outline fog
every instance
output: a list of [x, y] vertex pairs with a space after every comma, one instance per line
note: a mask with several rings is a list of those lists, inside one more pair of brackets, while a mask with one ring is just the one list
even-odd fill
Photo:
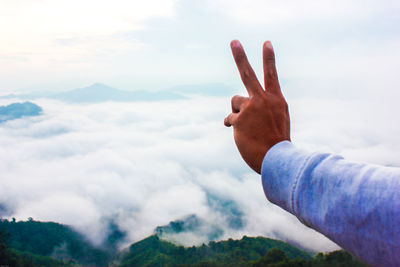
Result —
[[[41, 99], [35, 101], [44, 111], [41, 116], [12, 120], [0, 125], [0, 192], [0, 216], [22, 220], [32, 217], [36, 220], [54, 221], [71, 225], [96, 244], [100, 244], [107, 234], [108, 223], [112, 220], [128, 235], [121, 247], [152, 234], [156, 227], [194, 214], [204, 222], [203, 229], [193, 233], [187, 232], [170, 238], [184, 245], [200, 244], [207, 241], [207, 228], [220, 227], [224, 232], [217, 239], [236, 238], [261, 235], [292, 242], [313, 251], [326, 251], [336, 249], [336, 245], [321, 235], [303, 225], [293, 216], [267, 201], [264, 195], [259, 175], [250, 170], [241, 159], [234, 145], [231, 128], [223, 127], [223, 119], [230, 110], [230, 102], [228, 97], [197, 97], [182, 100], [149, 102], [82, 104], [67, 104], [51, 100]], [[336, 153], [352, 160], [395, 166], [400, 166], [399, 145], [392, 142], [400, 132], [397, 124], [388, 124], [387, 118], [393, 111], [371, 101], [364, 100], [352, 101], [297, 98], [288, 100], [292, 117], [292, 140], [298, 146], [305, 149]], [[1, 100], [0, 105], [11, 103], [16, 100]]]

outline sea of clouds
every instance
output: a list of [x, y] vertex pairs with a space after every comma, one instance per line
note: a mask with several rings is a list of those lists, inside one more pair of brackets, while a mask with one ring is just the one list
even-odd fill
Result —
[[[108, 224], [111, 219], [122, 230], [128, 232], [123, 246], [152, 234], [156, 227], [194, 214], [212, 226], [221, 227], [224, 231], [220, 239], [262, 235], [289, 241], [314, 251], [326, 251], [336, 249], [336, 245], [318, 233], [304, 226], [294, 217], [266, 200], [261, 184], [260, 176], [249, 169], [241, 159], [232, 139], [232, 129], [223, 127], [223, 119], [230, 110], [230, 99], [226, 97], [204, 97], [196, 96], [188, 99], [171, 101], [83, 104], [68, 104], [52, 100], [42, 99], [33, 101], [43, 108], [43, 115], [9, 121], [0, 125], [0, 216], [25, 220], [29, 217], [44, 221], [54, 221], [71, 225], [95, 243], [100, 244], [107, 234]], [[400, 127], [395, 123], [388, 123], [387, 117], [394, 111], [375, 101], [305, 99], [289, 99], [292, 122], [292, 141], [304, 149], [326, 151], [341, 154], [350, 159], [400, 167], [399, 142], [394, 142], [394, 137], [400, 135]], [[181, 235], [178, 241], [186, 245], [199, 244], [208, 240], [206, 236], [187, 233]], [[230, 223], [232, 217], [237, 218], [239, 213], [240, 227], [233, 227]], [[219, 206], [210, 201], [210, 197], [220, 202], [231, 204]], [[0, 105], [8, 104], [16, 101], [2, 99]]]

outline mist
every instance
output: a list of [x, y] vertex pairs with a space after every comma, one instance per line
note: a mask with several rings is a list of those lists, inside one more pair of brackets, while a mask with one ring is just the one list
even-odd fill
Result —
[[[86, 236], [95, 244], [100, 244], [107, 235], [108, 223], [111, 221], [128, 234], [120, 248], [152, 234], [156, 227], [194, 215], [202, 221], [201, 230], [168, 236], [171, 240], [186, 245], [197, 245], [210, 240], [209, 234], [216, 226], [222, 231], [215, 239], [240, 238], [244, 235], [253, 236], [261, 235], [288, 241], [314, 251], [326, 251], [337, 249], [336, 245], [320, 234], [304, 226], [293, 216], [267, 201], [263, 192], [260, 176], [245, 165], [235, 147], [231, 129], [223, 126], [223, 119], [230, 109], [230, 102], [228, 97], [197, 97], [168, 101], [119, 103], [109, 102], [94, 104], [68, 104], [54, 100], [40, 99], [34, 102], [43, 108], [43, 115], [13, 120], [0, 124], [0, 172], [3, 176], [0, 180], [0, 216], [25, 220], [29, 217], [44, 221], [54, 221], [70, 225]], [[374, 110], [369, 101], [355, 101], [310, 99], [292, 99], [289, 103], [292, 116], [292, 141], [301, 148], [341, 154], [349, 159], [399, 167], [398, 145], [393, 144], [393, 138], [400, 133], [398, 125], [386, 125], [380, 118], [389, 115], [390, 110]], [[15, 100], [1, 100], [1, 104], [8, 104]]]

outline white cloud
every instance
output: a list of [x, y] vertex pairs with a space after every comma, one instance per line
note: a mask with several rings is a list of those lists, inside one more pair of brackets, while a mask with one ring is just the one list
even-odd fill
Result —
[[[155, 102], [109, 103], [86, 105], [71, 105], [45, 100], [36, 101], [44, 110], [43, 116], [10, 121], [0, 126], [1, 164], [0, 203], [4, 203], [15, 217], [22, 220], [31, 217], [38, 220], [50, 220], [71, 224], [98, 244], [105, 233], [105, 221], [109, 218], [114, 218], [117, 224], [128, 233], [128, 241], [133, 242], [150, 235], [156, 226], [163, 225], [191, 214], [195, 214], [209, 223], [225, 228], [224, 238], [232, 237], [239, 238], [243, 235], [264, 235], [302, 243], [305, 247], [323, 250], [335, 248], [329, 241], [302, 225], [292, 216], [268, 203], [263, 193], [259, 175], [255, 174], [244, 164], [235, 148], [230, 129], [225, 128], [222, 123], [224, 117], [229, 110], [229, 100], [221, 98], [196, 98], [188, 100]], [[215, 207], [208, 202], [209, 195], [232, 203], [240, 214], [244, 229], [233, 229], [228, 226], [232, 210]], [[190, 237], [185, 235], [185, 244], [207, 241], [202, 237], [186, 240]]]
[[[222, 121], [229, 109], [229, 99], [219, 98], [196, 98], [187, 100], [154, 102], [108, 103], [85, 105], [73, 105], [45, 100], [36, 101], [45, 110], [42, 116], [10, 121], [0, 126], [0, 171], [2, 175], [0, 182], [0, 202], [6, 205], [14, 216], [21, 220], [30, 217], [39, 220], [52, 220], [70, 224], [98, 243], [105, 234], [105, 222], [112, 217], [120, 227], [128, 232], [129, 242], [136, 241], [152, 233], [155, 227], [194, 214], [210, 223], [226, 228], [222, 238], [234, 237], [239, 238], [243, 235], [263, 235], [292, 241], [310, 249], [327, 250], [337, 248], [325, 238], [304, 226], [295, 218], [279, 208], [267, 202], [262, 189], [260, 178], [244, 164], [235, 148], [230, 129], [223, 127]], [[380, 164], [400, 166], [397, 146], [392, 141], [400, 132], [400, 127], [381, 119], [391, 114], [391, 109], [375, 109], [380, 105], [365, 101], [354, 102], [346, 100], [297, 99], [289, 101], [292, 113], [293, 139], [298, 146], [308, 149], [339, 153], [353, 160], [367, 161]], [[229, 228], [232, 209], [222, 209], [209, 204], [208, 195], [230, 202], [240, 214], [244, 228]], [[206, 241], [201, 236], [190, 240], [190, 235], [183, 234], [185, 244]], [[2, 100], [2, 105], [11, 100]]]
[[[143, 27], [143, 22], [148, 19], [158, 17], [173, 17], [175, 0], [163, 1], [158, 0], [142, 1], [135, 1], [119, 0], [111, 2], [109, 1], [93, 1], [95, 0], [81, 1], [74, 0], [66, 2], [59, 0], [54, 1], [46, 0], [42, 1], [2, 1], [2, 8], [0, 12], [1, 23], [9, 26], [1, 28], [1, 33], [11, 38], [3, 40], [2, 45], [3, 52], [16, 51], [30, 53], [34, 53], [32, 46], [38, 42], [42, 42], [59, 38], [63, 38], [112, 35], [117, 33], [136, 30]], [[30, 42], [19, 42], [22, 40], [30, 40]]]
[[[135, 1], [120, 0], [114, 1], [96, 1], [92, 0], [84, 1], [73, 0], [69, 1], [56, 0], [28, 1], [6, 1], [1, 1], [0, 18], [0, 35], [2, 36], [0, 44], [0, 62], [2, 62], [0, 69], [7, 79], [15, 75], [29, 77], [30, 83], [43, 83], [43, 77], [57, 76], [59, 82], [70, 75], [89, 70], [99, 72], [98, 66], [99, 62], [106, 64], [125, 53], [133, 53], [143, 48], [144, 44], [134, 38], [129, 38], [123, 34], [145, 28], [145, 21], [154, 18], [170, 18], [174, 16], [174, 7], [176, 0], [163, 0]], [[15, 82], [7, 83], [4, 77], [2, 89], [10, 89], [8, 84], [15, 84]]]
[[385, 1], [383, 2], [371, 0], [366, 1], [354, 0], [347, 1], [343, 0], [331, 1], [320, 1], [310, 0], [300, 1], [286, 0], [282, 1], [268, 0], [252, 0], [244, 2], [239, 0], [218, 0], [212, 2], [227, 15], [232, 17], [245, 23], [257, 24], [257, 25], [275, 23], [281, 24], [282, 23], [307, 22], [331, 20], [356, 20], [373, 16], [380, 12], [390, 9], [395, 10], [400, 7], [397, 1]]
[[400, 132], [400, 124], [393, 114], [399, 114], [400, 109], [396, 104], [396, 99], [381, 98], [381, 96], [376, 96], [374, 100], [363, 98], [355, 100], [312, 99], [308, 98], [295, 100], [290, 107], [292, 119], [292, 134], [294, 142], [305, 149], [325, 151], [343, 155], [347, 159], [391, 166], [400, 166], [400, 143], [395, 141]]

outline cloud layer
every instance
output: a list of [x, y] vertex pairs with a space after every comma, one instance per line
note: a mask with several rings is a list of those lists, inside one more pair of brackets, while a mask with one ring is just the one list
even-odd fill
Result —
[[[244, 235], [263, 235], [292, 241], [312, 250], [328, 250], [336, 248], [330, 241], [304, 226], [294, 217], [268, 202], [263, 193], [259, 176], [251, 171], [242, 161], [234, 145], [231, 130], [222, 126], [222, 119], [229, 111], [229, 98], [197, 97], [185, 100], [150, 102], [114, 103], [110, 102], [90, 105], [67, 104], [43, 99], [35, 102], [45, 110], [42, 116], [9, 121], [0, 125], [0, 174], [0, 200], [3, 216], [13, 216], [20, 219], [52, 220], [72, 225], [96, 243], [100, 243], [106, 234], [107, 223], [112, 219], [120, 228], [128, 233], [127, 243], [136, 241], [152, 233], [155, 227], [194, 214], [211, 225], [223, 226], [224, 233], [221, 238], [234, 237], [238, 238]], [[387, 125], [381, 118], [389, 115], [392, 110], [374, 110], [374, 105], [368, 102], [326, 101], [315, 99], [299, 99], [289, 102], [292, 111], [293, 141], [300, 147], [338, 153], [352, 159], [388, 165], [400, 166], [399, 147], [391, 140], [400, 133], [400, 127], [395, 124]], [[181, 236], [183, 244], [197, 244], [206, 240], [203, 236]], [[231, 220], [239, 217], [241, 221], [238, 228]]]
[[[240, 158], [232, 140], [231, 129], [224, 128], [221, 123], [230, 102], [223, 98], [197, 98], [188, 100], [155, 102], [115, 103], [105, 103], [89, 105], [72, 105], [46, 100], [36, 101], [45, 111], [43, 116], [8, 121], [0, 126], [1, 163], [0, 202], [4, 205], [3, 214], [21, 219], [32, 217], [39, 220], [51, 220], [70, 224], [99, 244], [104, 237], [108, 220], [113, 219], [121, 229], [128, 232], [128, 242], [136, 241], [152, 233], [155, 227], [194, 214], [207, 222], [221, 226], [226, 231], [221, 238], [240, 237], [244, 234], [277, 237], [304, 244], [306, 248], [325, 249], [333, 248], [331, 243], [312, 231], [305, 228], [293, 217], [267, 202], [263, 194], [259, 176], [251, 172]], [[243, 227], [232, 227], [232, 217], [240, 214]], [[206, 240], [199, 237], [186, 239], [185, 244], [198, 243]], [[225, 210], [220, 203], [232, 203]]]

